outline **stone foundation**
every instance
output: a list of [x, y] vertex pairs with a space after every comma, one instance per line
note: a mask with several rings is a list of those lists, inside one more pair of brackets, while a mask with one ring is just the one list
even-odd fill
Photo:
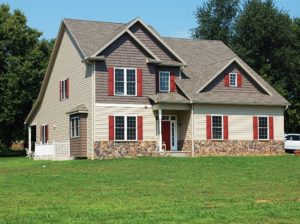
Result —
[[268, 141], [260, 141], [234, 140], [218, 141], [206, 140], [200, 141], [195, 141], [195, 156], [210, 155], [269, 155], [284, 154], [284, 142], [276, 140]]
[[[239, 140], [241, 141], [233, 140], [219, 141], [205, 140], [197, 140], [195, 143], [195, 156], [199, 156], [232, 155], [276, 155], [284, 153], [284, 145], [283, 141], [255, 141]], [[167, 153], [157, 153], [156, 148], [156, 142], [154, 141], [125, 142], [100, 141], [94, 143], [95, 154], [95, 158], [103, 159], [104, 158], [113, 158], [132, 157], [143, 156], [170, 155]], [[192, 143], [191, 139], [184, 141], [178, 141], [178, 151], [185, 151], [187, 155], [191, 155]]]
[[104, 158], [117, 158], [128, 157], [145, 156], [149, 156], [156, 155], [156, 142], [154, 141], [150, 141], [128, 142], [124, 142], [102, 141], [97, 141], [99, 142], [95, 142], [94, 147], [95, 158], [103, 159]]

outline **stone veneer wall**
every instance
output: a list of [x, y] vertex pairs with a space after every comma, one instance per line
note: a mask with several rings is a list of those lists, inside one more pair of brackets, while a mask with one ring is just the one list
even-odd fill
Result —
[[[223, 155], [269, 155], [284, 154], [284, 145], [283, 141], [260, 141], [238, 140], [215, 141], [209, 140], [196, 140], [195, 143], [195, 156]], [[157, 153], [156, 148], [156, 141], [123, 142], [118, 143], [111, 141], [100, 141], [94, 143], [95, 151], [95, 158], [114, 158], [127, 157], [163, 155], [168, 155], [168, 153]], [[192, 141], [188, 140], [186, 141], [179, 141], [178, 144], [179, 150], [187, 152], [187, 155], [191, 155]]]
[[149, 141], [127, 142], [123, 142], [103, 141], [98, 141], [94, 143], [95, 158], [100, 158], [98, 159], [107, 158], [115, 158], [128, 157], [145, 156], [149, 156], [156, 155], [156, 142], [154, 141]]
[[[204, 140], [200, 141], [195, 141], [195, 155], [199, 156], [204, 155], [271, 155], [280, 154], [284, 153], [284, 145], [283, 141], [274, 140], [268, 141], [260, 141], [238, 140], [215, 141], [209, 140]], [[191, 140], [189, 144], [191, 145]]]

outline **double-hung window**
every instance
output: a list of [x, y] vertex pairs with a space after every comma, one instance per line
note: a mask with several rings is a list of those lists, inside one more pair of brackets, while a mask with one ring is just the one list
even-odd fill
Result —
[[115, 116], [115, 140], [120, 141], [135, 141], [137, 138], [137, 121], [136, 116]]
[[230, 73], [229, 76], [229, 83], [231, 87], [237, 87], [237, 73]]
[[159, 74], [159, 91], [162, 92], [169, 92], [170, 90], [170, 72], [164, 71], [160, 71]]
[[128, 68], [115, 68], [115, 95], [132, 96], [136, 96], [137, 83], [136, 78], [136, 69]]
[[259, 140], [267, 140], [269, 139], [268, 132], [269, 134], [269, 130], [268, 117], [258, 117], [258, 134]]
[[71, 125], [70, 123], [71, 134], [71, 138], [76, 138], [80, 136], [80, 126], [79, 124], [80, 120], [79, 116], [75, 116], [77, 117], [71, 117], [70, 121]]
[[222, 140], [223, 138], [223, 117], [221, 116], [217, 116], [213, 115], [211, 119], [212, 119], [212, 138], [215, 140]]

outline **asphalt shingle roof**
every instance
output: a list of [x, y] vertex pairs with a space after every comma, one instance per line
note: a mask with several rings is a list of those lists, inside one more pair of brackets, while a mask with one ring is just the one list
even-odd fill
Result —
[[[230, 49], [222, 41], [206, 40], [194, 40], [179, 38], [162, 37], [163, 41], [170, 47], [189, 65], [183, 69], [183, 73], [189, 78], [175, 81], [187, 96], [185, 97], [178, 93], [174, 94], [165, 94], [165, 93], [149, 96], [150, 99], [159, 102], [190, 102], [186, 99], [189, 98], [194, 102], [203, 103], [213, 103], [240, 104], [273, 105], [279, 105], [284, 106], [289, 105], [289, 103]], [[102, 47], [123, 30], [130, 23], [117, 23], [64, 19], [64, 23], [72, 35], [85, 57], [89, 57]], [[258, 80], [260, 84], [266, 88], [271, 95], [265, 94], [234, 93], [214, 92], [196, 92], [210, 80], [233, 59], [238, 60], [238, 63], [249, 71], [251, 76]], [[151, 26], [150, 28], [159, 35]]]

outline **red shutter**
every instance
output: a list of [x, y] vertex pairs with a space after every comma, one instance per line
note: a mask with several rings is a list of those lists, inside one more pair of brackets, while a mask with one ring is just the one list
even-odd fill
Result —
[[108, 67], [108, 94], [109, 96], [113, 96], [114, 94], [114, 68], [110, 67], [109, 69]]
[[223, 125], [224, 137], [223, 135], [224, 139], [224, 140], [228, 140], [228, 116], [223, 116]]
[[67, 78], [66, 83], [66, 98], [69, 99], [69, 78]]
[[206, 137], [208, 140], [211, 139], [211, 117], [212, 116], [208, 115], [206, 117]]
[[258, 139], [258, 121], [257, 116], [254, 116], [253, 119], [253, 139], [256, 140]]
[[274, 127], [273, 118], [271, 115], [269, 118], [269, 139], [272, 140], [274, 139]]
[[48, 143], [48, 138], [49, 140], [48, 136], [49, 137], [48, 125], [46, 125], [45, 128], [45, 138], [46, 136], [45, 142]]
[[170, 90], [171, 92], [175, 92], [176, 91], [175, 76], [175, 75], [172, 71], [170, 74]]
[[109, 116], [109, 140], [112, 140], [113, 142], [114, 138], [114, 116]]
[[242, 79], [243, 77], [241, 73], [238, 73], [237, 76], [237, 87], [242, 87]]
[[159, 90], [159, 73], [157, 73], [156, 76], [156, 91], [158, 94]]
[[138, 67], [137, 72], [137, 96], [143, 96], [143, 82], [142, 69], [139, 69]]
[[224, 81], [224, 85], [225, 87], [229, 87], [229, 74], [225, 74]]
[[62, 99], [62, 83], [60, 80], [59, 85], [59, 98], [61, 102]]
[[138, 116], [137, 118], [138, 130], [138, 140], [143, 140], [143, 118], [142, 116]]

